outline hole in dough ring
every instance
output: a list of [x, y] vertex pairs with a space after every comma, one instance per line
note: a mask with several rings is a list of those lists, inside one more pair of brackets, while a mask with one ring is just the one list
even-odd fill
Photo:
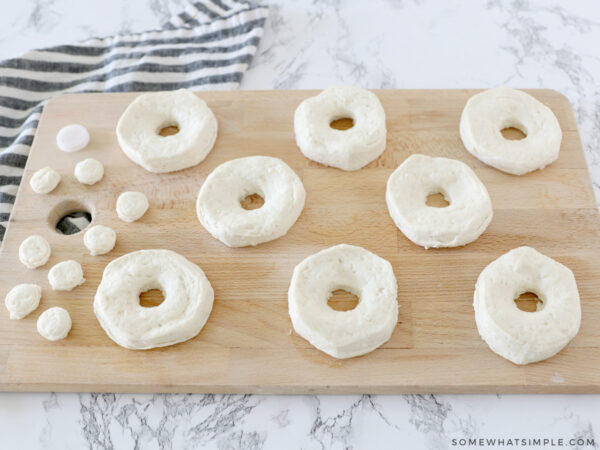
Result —
[[[304, 100], [298, 107], [295, 113], [294, 122], [296, 142], [301, 151], [307, 158], [325, 165], [339, 168], [348, 171], [358, 170], [379, 157], [386, 148], [386, 135], [385, 112], [377, 96], [368, 90], [355, 87], [329, 87], [316, 96]], [[332, 129], [329, 123], [341, 118], [351, 118], [354, 123], [352, 128], [345, 130]]]
[[[157, 173], [172, 172], [194, 166], [203, 161], [213, 147], [217, 134], [217, 121], [212, 111], [203, 100], [188, 90], [180, 89], [175, 91], [148, 93], [139, 96], [130, 104], [122, 115], [117, 126], [118, 141], [124, 153], [134, 162], [151, 172]], [[173, 124], [178, 125], [179, 131], [176, 135], [164, 137], [158, 134], [162, 129]]]
[[[475, 240], [485, 231], [493, 216], [492, 202], [486, 188], [471, 168], [460, 161], [441, 157], [433, 157], [417, 154], [409, 157], [394, 171], [387, 181], [386, 200], [389, 212], [394, 222], [406, 237], [416, 244], [425, 247], [452, 247], [465, 245]], [[427, 196], [441, 192], [450, 204], [446, 207], [438, 208], [427, 205]]]
[[[460, 124], [460, 134], [464, 145], [468, 151], [483, 162], [502, 171], [516, 175], [521, 175], [547, 166], [558, 158], [562, 136], [562, 132], [558, 121], [552, 110], [525, 92], [504, 87], [499, 87], [476, 94], [468, 100], [462, 114]], [[527, 136], [519, 140], [511, 140], [504, 138], [501, 131], [506, 128], [517, 128]]]
[[[219, 165], [207, 178], [200, 190], [197, 201], [197, 215], [200, 222], [211, 235], [230, 247], [240, 247], [254, 245], [273, 240], [285, 235], [297, 220], [304, 206], [305, 198], [305, 190], [301, 181], [294, 171], [280, 159], [263, 156], [252, 156], [232, 160]], [[265, 200], [261, 208], [249, 210], [243, 208], [241, 202], [244, 198], [256, 193]]]
[[[374, 350], [389, 340], [398, 320], [397, 284], [391, 264], [384, 259], [360, 247], [342, 244], [321, 251], [308, 257], [295, 267], [288, 292], [289, 313], [296, 332], [318, 349], [336, 358], [349, 358], [365, 354]], [[347, 311], [336, 311], [327, 304], [332, 292], [341, 288], [360, 297], [358, 304], [354, 309]]]
[[[580, 300], [575, 278], [572, 272], [569, 268], [529, 247], [519, 247], [508, 252], [489, 264], [480, 274], [475, 287], [474, 302], [475, 317], [478, 330], [482, 338], [494, 352], [516, 364], [528, 364], [546, 359], [554, 355], [564, 348], [578, 332], [581, 320]], [[543, 308], [535, 312], [521, 311], [513, 300], [525, 292], [535, 292], [543, 302]]]
[[[214, 293], [211, 285], [201, 268], [173, 251], [152, 249], [133, 252], [113, 260], [105, 269], [94, 300], [94, 312], [100, 324], [110, 338], [119, 345], [131, 349], [147, 349], [172, 345], [192, 338], [199, 333], [207, 321], [213, 306]], [[165, 299], [161, 304], [153, 308], [146, 308], [140, 305], [139, 294], [152, 289], [159, 289], [163, 292]]]

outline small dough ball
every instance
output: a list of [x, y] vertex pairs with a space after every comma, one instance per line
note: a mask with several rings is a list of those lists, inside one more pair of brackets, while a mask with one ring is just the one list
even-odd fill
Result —
[[91, 158], [86, 159], [81, 161], [75, 166], [74, 173], [75, 176], [78, 181], [83, 184], [92, 185], [96, 183], [101, 180], [104, 174], [104, 168], [101, 162], [95, 159]]
[[56, 142], [59, 149], [65, 152], [76, 152], [86, 147], [90, 140], [90, 136], [87, 130], [84, 126], [77, 124], [73, 124], [64, 127], [59, 131], [56, 138]]
[[71, 260], [67, 260], [57, 264], [51, 268], [48, 274], [48, 280], [53, 290], [59, 290], [70, 291], [74, 288], [84, 283], [85, 279], [81, 265], [77, 261]]
[[18, 320], [22, 319], [37, 308], [41, 299], [42, 291], [41, 287], [35, 284], [19, 284], [11, 289], [5, 298], [5, 305], [10, 314], [10, 320]]
[[147, 198], [143, 193], [134, 191], [123, 192], [118, 198], [116, 206], [116, 211], [120, 219], [126, 222], [133, 222], [141, 218], [149, 208], [149, 203]]
[[61, 178], [60, 174], [53, 169], [49, 167], [45, 167], [36, 171], [32, 176], [30, 180], [30, 185], [33, 191], [39, 194], [45, 194], [49, 193], [55, 189], [60, 182]]
[[47, 262], [51, 254], [51, 249], [50, 245], [46, 239], [39, 235], [32, 235], [25, 239], [21, 244], [19, 248], [19, 259], [27, 268], [32, 269], [42, 266]]
[[92, 256], [105, 254], [109, 252], [114, 248], [116, 241], [116, 234], [114, 230], [106, 226], [101, 225], [97, 225], [90, 228], [85, 232], [83, 240], [84, 240], [84, 244]]
[[60, 340], [66, 338], [72, 326], [72, 321], [68, 311], [60, 307], [52, 307], [42, 313], [38, 319], [37, 324], [37, 328], [40, 335], [46, 339], [52, 341]]

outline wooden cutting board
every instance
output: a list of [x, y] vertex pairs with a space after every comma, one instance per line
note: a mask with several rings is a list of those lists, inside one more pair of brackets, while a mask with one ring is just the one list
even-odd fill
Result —
[[[44, 287], [41, 306], [22, 321], [10, 321], [4, 307], [0, 313], [0, 389], [14, 391], [231, 392], [280, 393], [540, 392], [600, 393], [600, 220], [572, 110], [565, 96], [550, 90], [529, 91], [554, 111], [564, 132], [560, 158], [548, 168], [518, 178], [483, 165], [463, 148], [458, 129], [462, 107], [475, 90], [376, 90], [387, 115], [388, 141], [385, 153], [366, 168], [350, 173], [323, 167], [304, 158], [294, 143], [293, 116], [296, 106], [315, 91], [207, 92], [201, 94], [219, 119], [219, 137], [209, 157], [199, 166], [171, 174], [151, 174], [134, 164], [121, 153], [114, 131], [119, 116], [137, 94], [87, 94], [62, 96], [49, 102], [43, 113], [0, 256], [0, 297], [17, 283], [34, 282]], [[287, 309], [287, 289], [294, 266], [309, 255], [340, 242], [362, 246], [392, 262], [398, 282], [399, 322], [389, 342], [366, 356], [338, 361], [321, 352], [293, 332]], [[478, 275], [487, 264], [510, 249], [527, 244], [573, 269], [581, 294], [583, 317], [580, 333], [563, 351], [549, 360], [524, 367], [516, 366], [493, 353], [477, 334], [472, 306], [473, 289]], [[106, 335], [93, 315], [92, 302], [105, 265], [114, 258], [143, 248], [166, 248], [179, 252], [202, 267], [216, 291], [214, 309], [203, 331], [190, 341], [162, 349], [135, 352], [117, 346]], [[384, 200], [386, 180], [397, 165], [413, 152], [456, 158], [473, 167], [490, 192], [496, 214], [485, 234], [465, 248], [426, 250], [409, 242], [391, 222]], [[220, 163], [249, 154], [281, 157], [301, 176], [307, 192], [306, 206], [297, 223], [284, 238], [252, 248], [230, 249], [211, 237], [196, 219], [195, 200], [204, 179]], [[78, 208], [91, 212], [94, 224], [111, 225], [119, 235], [116, 248], [106, 256], [89, 256], [82, 242], [82, 233], [65, 237], [54, 230], [57, 219]], [[72, 314], [73, 328], [67, 339], [54, 343], [43, 340], [35, 329], [40, 313], [52, 306], [63, 306]], [[46, 279], [49, 268], [66, 258], [81, 261], [87, 282], [71, 292], [52, 292]], [[43, 268], [28, 271], [18, 260], [18, 246], [29, 234], [42, 234], [52, 245], [52, 257]], [[113, 208], [119, 192], [138, 189], [149, 197], [151, 208], [139, 222], [129, 224], [119, 221]], [[87, 149], [74, 154], [59, 152], [54, 141], [58, 129], [73, 122], [87, 126], [93, 139]], [[62, 183], [50, 195], [37, 195], [28, 187], [32, 172], [49, 164], [62, 174]], [[105, 164], [105, 179], [91, 187], [78, 184], [73, 175], [74, 164], [90, 156]]]

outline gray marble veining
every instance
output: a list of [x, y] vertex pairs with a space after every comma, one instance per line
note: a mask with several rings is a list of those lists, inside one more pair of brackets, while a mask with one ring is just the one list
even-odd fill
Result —
[[[302, 448], [309, 449], [384, 448], [454, 448], [453, 440], [473, 438], [532, 438], [597, 440], [596, 430], [600, 424], [597, 410], [599, 396], [428, 395], [380, 396], [311, 396], [214, 395], [68, 394], [6, 394], [0, 394], [0, 429], [3, 448], [159, 448], [163, 449], [202, 448], [234, 449], [243, 448]], [[575, 446], [571, 448], [596, 448], [590, 445]]]
[[[336, 0], [314, 1], [272, 0], [270, 17], [256, 57], [241, 86], [245, 89], [321, 88], [333, 84], [354, 84], [371, 88], [435, 88], [488, 87], [504, 84], [516, 87], [548, 87], [564, 93], [573, 104], [596, 192], [600, 192], [600, 3], [532, 0], [445, 1], [425, 0]], [[423, 395], [379, 396], [145, 395], [111, 394], [0, 394], [0, 441], [2, 448], [91, 448], [174, 449], [187, 448], [246, 449], [271, 448], [337, 449], [354, 448], [461, 448], [452, 441], [467, 438], [578, 438], [598, 441], [600, 396]], [[76, 2], [65, 0], [25, 0], [14, 2], [0, 14], [0, 60], [30, 49], [64, 43], [95, 36], [154, 29], [185, 6], [184, 0], [104, 0], [100, 2]], [[574, 444], [573, 448], [590, 449], [594, 446]]]

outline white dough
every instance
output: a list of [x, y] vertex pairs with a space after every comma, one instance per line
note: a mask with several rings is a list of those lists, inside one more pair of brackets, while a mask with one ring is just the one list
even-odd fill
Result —
[[47, 262], [51, 254], [51, 247], [47, 240], [41, 236], [37, 235], [32, 235], [25, 239], [21, 244], [19, 248], [19, 259], [27, 268], [32, 269], [42, 266]]
[[[105, 269], [94, 300], [94, 311], [102, 327], [110, 338], [119, 345], [132, 349], [147, 349], [171, 345], [191, 339], [199, 333], [207, 321], [213, 306], [214, 293], [211, 285], [201, 268], [173, 251], [152, 249], [136, 251], [113, 260]], [[155, 307], [148, 308], [140, 306], [139, 297], [141, 293], [153, 289], [160, 289], [165, 297], [163, 302]]]
[[36, 171], [32, 176], [30, 180], [30, 185], [33, 191], [39, 194], [45, 194], [49, 193], [55, 189], [60, 182], [61, 178], [60, 174], [53, 169], [49, 167], [45, 167]]
[[149, 207], [149, 203], [147, 198], [143, 193], [134, 191], [123, 192], [118, 198], [116, 205], [116, 211], [119, 218], [126, 222], [133, 222], [141, 218], [145, 214]]
[[[473, 303], [477, 328], [482, 338], [494, 352], [516, 364], [528, 364], [546, 359], [556, 354], [570, 342], [579, 330], [581, 319], [580, 300], [575, 277], [569, 268], [529, 247], [519, 247], [508, 252], [489, 264], [480, 274], [476, 284]], [[544, 303], [536, 312], [521, 311], [513, 300], [526, 292], [534, 292]]]
[[[390, 176], [387, 183], [386, 200], [389, 212], [396, 225], [406, 237], [416, 244], [425, 247], [452, 247], [465, 245], [477, 239], [487, 227], [493, 216], [492, 203], [486, 188], [470, 167], [458, 160], [415, 154], [406, 159]], [[447, 207], [439, 208], [426, 205], [427, 196], [441, 192], [449, 203]]]
[[[304, 100], [295, 111], [294, 124], [296, 142], [301, 151], [306, 157], [319, 163], [349, 171], [357, 170], [378, 158], [386, 148], [386, 132], [385, 113], [377, 96], [370, 91], [356, 87], [335, 86], [326, 89], [318, 95]], [[355, 126], [346, 130], [338, 130], [331, 127], [330, 122], [343, 118], [352, 118]]]
[[83, 238], [84, 244], [92, 256], [105, 254], [109, 252], [114, 248], [116, 241], [116, 234], [114, 230], [106, 226], [100, 225], [95, 225], [86, 231]]
[[11, 289], [5, 297], [5, 305], [10, 314], [10, 320], [21, 320], [38, 307], [42, 295], [42, 291], [41, 287], [35, 284], [19, 284]]
[[76, 178], [79, 182], [83, 184], [92, 185], [96, 183], [101, 180], [104, 174], [104, 167], [101, 162], [92, 158], [88, 158], [77, 163], [74, 170], [74, 174]]
[[56, 139], [57, 145], [59, 149], [65, 152], [75, 152], [81, 150], [87, 146], [90, 140], [90, 136], [87, 129], [83, 126], [78, 124], [74, 124], [63, 127], [58, 133]]
[[[552, 110], [525, 92], [504, 87], [498, 87], [475, 95], [469, 99], [462, 113], [460, 124], [460, 134], [464, 145], [469, 152], [485, 163], [510, 174], [521, 175], [547, 166], [558, 158], [562, 137], [562, 132], [558, 121]], [[527, 136], [522, 140], [510, 140], [503, 137], [501, 130], [512, 127], [519, 129]]]
[[85, 282], [83, 271], [81, 265], [77, 261], [71, 260], [67, 260], [57, 264], [51, 268], [48, 274], [48, 278], [50, 285], [53, 290], [60, 290], [69, 291]]
[[[252, 156], [232, 160], [218, 166], [207, 178], [200, 190], [197, 201], [197, 214], [201, 223], [211, 235], [230, 247], [238, 247], [261, 244], [284, 236], [297, 220], [304, 206], [305, 198], [305, 190], [301, 181], [294, 171], [280, 159], [263, 156]], [[252, 210], [245, 210], [240, 203], [245, 197], [256, 193], [264, 199], [263, 207]]]
[[60, 340], [66, 338], [72, 326], [72, 321], [68, 312], [64, 309], [60, 307], [52, 307], [42, 313], [38, 319], [37, 324], [37, 328], [40, 335], [46, 339], [52, 341]]
[[[134, 162], [151, 172], [160, 173], [176, 171], [196, 165], [203, 161], [212, 148], [216, 139], [218, 126], [214, 114], [204, 101], [195, 94], [185, 89], [181, 89], [174, 91], [141, 94], [129, 105], [119, 120], [117, 127], [117, 137], [123, 152]], [[180, 129], [177, 134], [164, 137], [158, 134], [166, 126], [176, 126]]]
[[[319, 252], [308, 257], [295, 267], [288, 292], [289, 312], [295, 331], [318, 349], [336, 358], [348, 358], [365, 354], [377, 348], [389, 340], [398, 320], [397, 283], [391, 264], [387, 261], [363, 248], [349, 245], [341, 244]], [[337, 311], [328, 306], [328, 301], [332, 292], [338, 289], [343, 289], [359, 296], [359, 303], [354, 309], [347, 311]]]

